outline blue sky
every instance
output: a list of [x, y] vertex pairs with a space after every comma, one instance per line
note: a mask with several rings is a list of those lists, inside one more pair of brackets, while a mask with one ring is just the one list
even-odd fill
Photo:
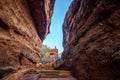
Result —
[[53, 11], [52, 21], [50, 27], [50, 35], [49, 33], [43, 43], [44, 44], [51, 48], [54, 48], [56, 46], [58, 49], [60, 54], [63, 50], [62, 42], [63, 40], [62, 27], [62, 23], [63, 25], [65, 15], [68, 10], [69, 7], [72, 1], [73, 0], [56, 0], [54, 7], [54, 13]]

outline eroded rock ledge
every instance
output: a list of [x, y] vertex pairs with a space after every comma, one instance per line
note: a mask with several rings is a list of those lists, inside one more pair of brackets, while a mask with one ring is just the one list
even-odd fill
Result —
[[30, 10], [32, 12], [30, 12], [32, 16], [35, 23], [36, 28], [37, 32], [41, 39], [43, 41], [48, 33], [50, 32], [49, 29], [51, 21], [51, 19], [53, 11], [54, 4], [55, 0], [27, 0], [28, 4], [29, 4]]
[[40, 56], [38, 55], [42, 42], [48, 33], [49, 31], [49, 26], [51, 21], [52, 11], [53, 13], [54, 0], [16, 0], [0, 0], [0, 67], [13, 66], [24, 65], [28, 64], [32, 64], [40, 62]]
[[66, 66], [70, 69], [74, 76], [78, 78], [78, 80], [119, 80], [120, 78], [120, 1], [118, 0], [73, 0], [73, 1], [70, 7], [69, 6], [69, 11], [67, 12], [63, 26], [64, 40], [63, 44], [64, 46], [64, 51], [62, 57], [64, 59], [65, 63]]

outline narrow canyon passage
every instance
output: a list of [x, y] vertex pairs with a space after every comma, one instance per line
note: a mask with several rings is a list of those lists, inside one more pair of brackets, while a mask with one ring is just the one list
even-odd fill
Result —
[[70, 72], [71, 71], [61, 70], [54, 70], [53, 65], [53, 63], [41, 64], [41, 55], [39, 55], [39, 52], [42, 45], [42, 43], [45, 38], [50, 31], [51, 18], [53, 13], [54, 3], [55, 5], [55, 0], [34, 0], [36, 1], [30, 0], [1, 0], [0, 3], [0, 80], [44, 80], [75, 80], [77, 79], [73, 78]]
[[[54, 8], [57, 0], [4, 0], [0, 0], [0, 80], [120, 80], [120, 0], [72, 0], [72, 2], [69, 6], [69, 8], [66, 13], [62, 27], [63, 33], [63, 44], [64, 50], [63, 50], [61, 59], [57, 60], [52, 63], [44, 64], [42, 62], [42, 55], [39, 55], [43, 42], [50, 31], [51, 18], [52, 18], [54, 12]], [[52, 52], [51, 56], [54, 53]]]

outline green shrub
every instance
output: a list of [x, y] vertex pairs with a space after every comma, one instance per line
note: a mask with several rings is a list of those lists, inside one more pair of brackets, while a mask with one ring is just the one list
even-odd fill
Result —
[[46, 52], [51, 49], [48, 47], [46, 46], [48, 45], [42, 45], [42, 47], [40, 51], [40, 54], [41, 58], [46, 59], [50, 58], [48, 57], [50, 56], [45, 56], [45, 52]]

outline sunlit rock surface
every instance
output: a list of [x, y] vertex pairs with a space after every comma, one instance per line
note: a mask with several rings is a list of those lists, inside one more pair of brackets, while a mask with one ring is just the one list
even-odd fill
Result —
[[[44, 53], [44, 57], [41, 59], [41, 63], [45, 63], [43, 64], [47, 63], [51, 63], [55, 62], [58, 58], [58, 49], [56, 48], [51, 49], [48, 50]], [[46, 57], [46, 58], [45, 59], [45, 57]]]
[[77, 77], [78, 80], [119, 80], [120, 78], [120, 0], [73, 0], [73, 1], [67, 13], [64, 21], [63, 28], [64, 40], [63, 38], [64, 51], [62, 56], [63, 60], [64, 58], [65, 64], [71, 71], [74, 76]]
[[[53, 12], [54, 0], [16, 0], [0, 0], [0, 69], [1, 71], [3, 67], [12, 66], [16, 67], [18, 66], [38, 63], [40, 62], [40, 58], [39, 54], [42, 42], [49, 31], [49, 28], [51, 20], [52, 12]], [[2, 75], [0, 75], [1, 78]], [[11, 80], [13, 80], [12, 78]], [[38, 25], [39, 24], [41, 25]]]

